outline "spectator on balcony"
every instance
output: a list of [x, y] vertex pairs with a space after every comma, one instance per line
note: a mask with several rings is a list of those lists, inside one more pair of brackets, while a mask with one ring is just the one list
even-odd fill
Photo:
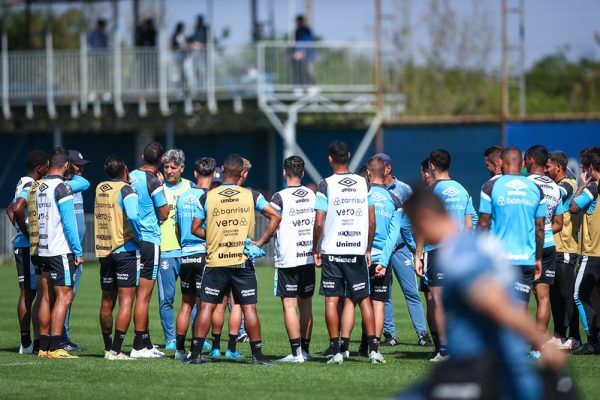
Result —
[[191, 61], [189, 57], [189, 53], [186, 51], [188, 48], [188, 40], [185, 35], [185, 26], [183, 22], [178, 22], [171, 37], [170, 44], [171, 47], [174, 66], [171, 76], [171, 80], [175, 85], [179, 85], [183, 89], [188, 90], [189, 86], [190, 78], [193, 72]]
[[147, 18], [142, 24], [137, 27], [136, 32], [136, 43], [135, 43], [137, 47], [155, 47], [156, 43], [157, 31], [154, 22], [153, 18]]
[[208, 28], [205, 24], [203, 15], [198, 15], [196, 23], [196, 27], [194, 33], [190, 38], [190, 47], [195, 50], [201, 49], [205, 47], [208, 39]]
[[293, 83], [297, 85], [314, 85], [313, 63], [315, 58], [314, 49], [311, 42], [315, 41], [312, 31], [303, 15], [298, 15], [296, 19], [296, 23], [295, 40], [297, 44], [293, 50], [292, 61]]
[[179, 51], [187, 49], [187, 40], [185, 34], [185, 26], [183, 22], [178, 22], [173, 33], [171, 37], [171, 49], [175, 51]]
[[108, 34], [106, 33], [107, 23], [105, 19], [99, 18], [96, 23], [96, 28], [88, 34], [88, 46], [92, 49], [104, 49], [108, 48]]

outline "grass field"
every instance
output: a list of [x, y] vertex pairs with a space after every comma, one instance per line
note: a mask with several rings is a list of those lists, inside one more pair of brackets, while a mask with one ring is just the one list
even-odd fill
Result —
[[[79, 360], [43, 360], [18, 354], [19, 334], [16, 315], [16, 302], [18, 290], [14, 265], [0, 265], [0, 394], [0, 398], [168, 398], [200, 397], [207, 398], [268, 398], [272, 399], [319, 398], [381, 398], [391, 395], [422, 376], [428, 367], [427, 357], [430, 349], [416, 346], [416, 338], [399, 287], [395, 285], [394, 290], [399, 346], [382, 348], [388, 363], [381, 365], [371, 365], [364, 359], [355, 357], [341, 366], [329, 366], [319, 359], [299, 365], [277, 365], [273, 367], [256, 367], [240, 362], [217, 362], [200, 366], [184, 366], [170, 358], [109, 363], [103, 359], [103, 344], [99, 329], [98, 316], [100, 293], [98, 282], [98, 265], [92, 264], [85, 266], [80, 289], [75, 301], [71, 321], [72, 340], [88, 349]], [[259, 288], [259, 310], [263, 331], [264, 352], [271, 358], [279, 358], [289, 354], [289, 344], [284, 330], [280, 302], [273, 296], [272, 268], [258, 268]], [[571, 358], [570, 365], [585, 399], [596, 398], [600, 390], [598, 357]], [[314, 354], [323, 350], [328, 343], [323, 314], [323, 297], [314, 296], [315, 325], [311, 349]], [[164, 345], [158, 314], [158, 302], [156, 294], [152, 301], [151, 329], [153, 341], [157, 344]], [[132, 324], [123, 348], [129, 351], [132, 341]], [[239, 344], [240, 351], [245, 355], [251, 353], [248, 344]], [[358, 345], [354, 340], [350, 349], [356, 351]]]

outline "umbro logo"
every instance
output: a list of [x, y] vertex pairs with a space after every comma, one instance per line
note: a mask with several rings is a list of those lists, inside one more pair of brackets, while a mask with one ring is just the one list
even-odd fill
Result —
[[546, 176], [541, 175], [539, 176], [535, 176], [534, 179], [541, 182], [545, 183], [549, 183], [551, 180], [552, 182], [551, 178], [550, 178]]
[[98, 188], [103, 192], [106, 192], [110, 190], [112, 190], [112, 186], [111, 186], [107, 183], [106, 183], [102, 185]]
[[458, 189], [453, 186], [451, 186], [447, 188], [441, 193], [443, 194], [450, 197], [454, 197], [458, 195], [460, 192]]
[[186, 202], [192, 204], [196, 202], [197, 200], [193, 195], [189, 195], [184, 198], [185, 203]]
[[297, 197], [304, 198], [308, 193], [307, 191], [301, 188], [293, 192], [292, 195], [296, 196]]
[[341, 185], [346, 187], [350, 187], [356, 184], [357, 182], [354, 180], [350, 178], [347, 177], [338, 182]]
[[374, 201], [378, 202], [385, 201], [386, 199], [384, 195], [378, 192], [374, 192], [371, 196]]
[[46, 183], [42, 183], [39, 187], [39, 191], [44, 192], [49, 187]]
[[218, 193], [221, 195], [225, 197], [230, 198], [240, 193], [238, 190], [235, 190], [231, 188], [228, 188]]
[[505, 184], [505, 186], [514, 190], [522, 190], [527, 188], [528, 186], [527, 184], [518, 179], [514, 179]]

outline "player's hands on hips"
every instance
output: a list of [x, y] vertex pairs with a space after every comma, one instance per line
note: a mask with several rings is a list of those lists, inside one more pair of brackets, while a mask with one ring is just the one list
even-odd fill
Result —
[[313, 257], [315, 265], [317, 268], [321, 268], [322, 264], [322, 260], [321, 253], [319, 252], [313, 252]]
[[74, 263], [76, 264], [74, 265], [79, 265], [83, 264], [84, 260], [82, 256], [78, 257], [76, 257]]
[[418, 257], [417, 256], [414, 260], [414, 268], [416, 273], [419, 277], [423, 277], [424, 275], [424, 271], [423, 264], [422, 260]]
[[535, 263], [535, 271], [534, 280], [536, 281], [541, 278], [542, 272], [542, 264], [541, 260], [536, 260]]
[[387, 268], [381, 265], [377, 265], [375, 268], [375, 276], [378, 277], [384, 277], [386, 273]]
[[542, 364], [548, 365], [551, 368], [557, 370], [561, 369], [565, 366], [567, 358], [566, 354], [564, 351], [557, 348], [551, 344], [545, 344], [541, 350], [542, 354], [542, 358], [541, 360]]

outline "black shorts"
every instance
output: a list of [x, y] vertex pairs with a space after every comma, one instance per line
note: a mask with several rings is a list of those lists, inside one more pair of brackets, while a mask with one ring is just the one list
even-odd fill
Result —
[[201, 287], [206, 255], [205, 253], [199, 253], [181, 257], [179, 277], [181, 290], [182, 295], [201, 297]]
[[555, 246], [551, 246], [543, 249], [542, 254], [542, 273], [540, 278], [534, 282], [534, 285], [542, 283], [553, 285], [555, 276], [557, 255]]
[[389, 289], [392, 277], [391, 269], [391, 265], [387, 268], [384, 277], [375, 277], [375, 271], [377, 264], [373, 263], [369, 268], [371, 295], [371, 300], [385, 302], [389, 299]]
[[558, 252], [557, 250], [557, 257], [556, 262], [570, 265], [575, 266], [577, 265], [580, 257], [581, 256], [575, 253], [570, 253]]
[[23, 248], [14, 248], [15, 263], [16, 263], [18, 281], [20, 289], [31, 290], [36, 290], [35, 277], [36, 272], [34, 265], [31, 260], [29, 247], [25, 247]]
[[437, 261], [439, 248], [437, 248], [432, 250], [428, 251], [424, 254], [424, 259], [423, 264], [426, 278], [427, 276], [427, 285], [430, 287], [438, 287], [443, 286], [443, 282], [445, 278], [443, 272], [441, 271]]
[[523, 301], [528, 302], [534, 284], [535, 270], [535, 266], [530, 266], [518, 265], [514, 266], [516, 273], [516, 282], [515, 280], [514, 288], [518, 298]]
[[222, 302], [225, 295], [228, 295], [231, 290], [233, 297], [236, 304], [245, 305], [257, 304], [257, 281], [253, 263], [248, 259], [243, 267], [205, 267], [202, 280], [200, 297], [201, 301], [213, 304], [218, 304]]
[[100, 265], [100, 283], [102, 291], [113, 291], [119, 288], [128, 288], [137, 287], [139, 283], [139, 275], [141, 267], [140, 262], [140, 251], [129, 251], [127, 252], [114, 253], [99, 259]]
[[48, 274], [54, 286], [65, 286], [72, 287], [74, 284], [75, 275], [77, 268], [75, 264], [75, 259], [72, 253], [67, 253], [69, 254], [47, 257], [39, 256], [39, 261], [42, 272]]
[[359, 300], [364, 298], [370, 296], [369, 279], [369, 271], [366, 262], [365, 256], [351, 255], [328, 255], [322, 254], [322, 274], [321, 279], [320, 294], [327, 297], [347, 297], [353, 300]]
[[141, 263], [140, 278], [156, 281], [157, 277], [158, 270], [160, 258], [160, 246], [156, 244], [145, 241], [140, 242], [140, 257]]
[[310, 264], [291, 268], [275, 268], [274, 285], [274, 294], [279, 297], [286, 298], [293, 298], [297, 297], [302, 298], [308, 298], [313, 296], [316, 281], [315, 268], [314, 264]]

